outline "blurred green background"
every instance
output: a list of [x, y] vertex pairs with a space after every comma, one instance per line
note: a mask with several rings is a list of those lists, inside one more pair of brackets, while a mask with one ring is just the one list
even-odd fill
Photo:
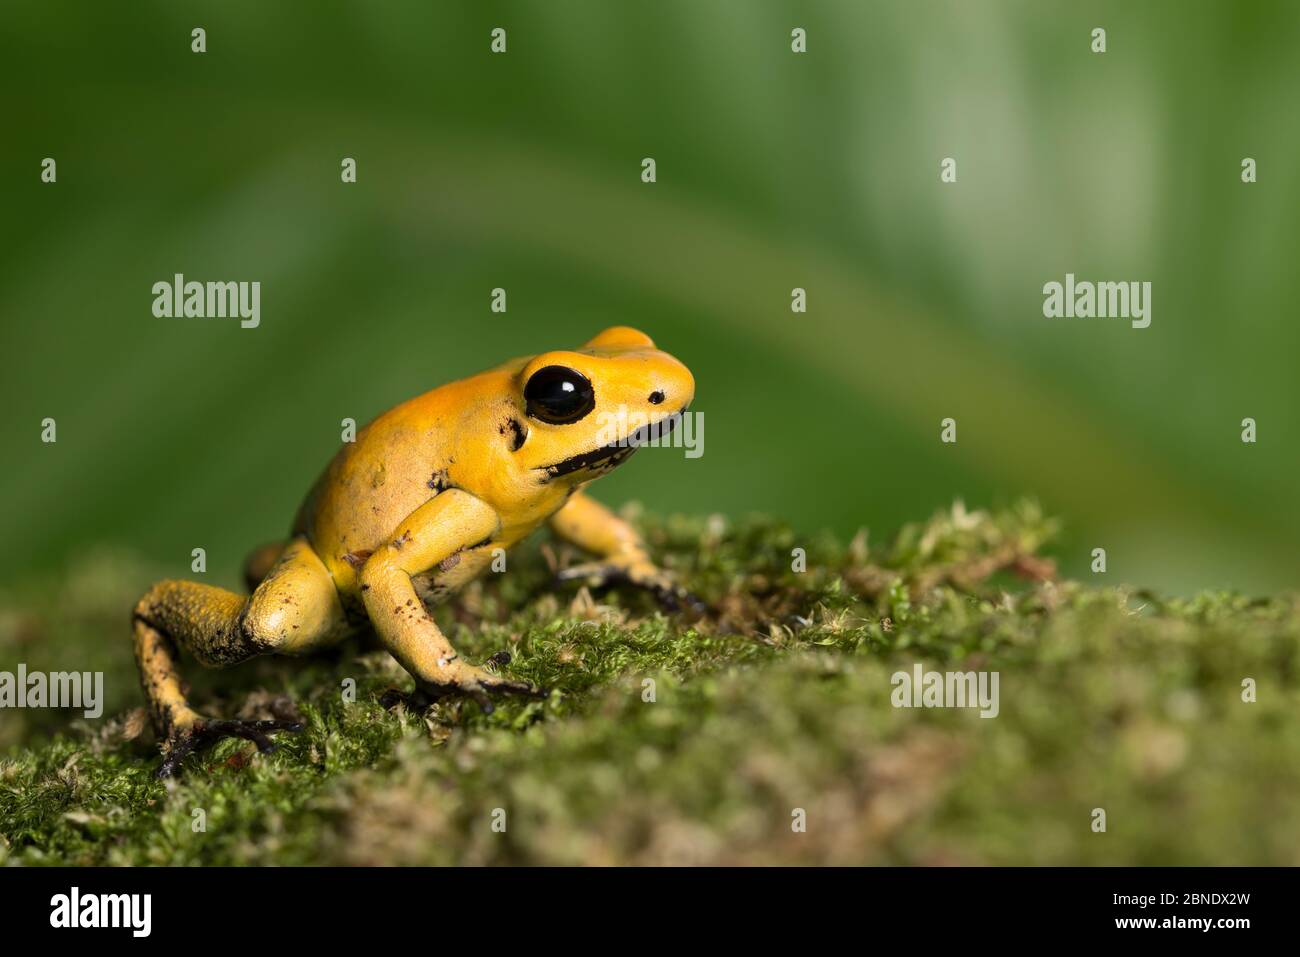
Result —
[[[397, 401], [511, 356], [575, 345], [610, 323], [641, 326], [694, 370], [706, 426], [703, 458], [650, 450], [595, 489], [608, 502], [637, 497], [658, 511], [773, 513], [807, 530], [872, 528], [875, 538], [960, 496], [973, 508], [1032, 494], [1067, 523], [1060, 553], [1066, 572], [1086, 575], [1089, 549], [1107, 547], [1110, 578], [1181, 591], [1216, 585], [1264, 590], [1296, 584], [1300, 276], [1300, 5], [1284, 2], [724, 2], [263, 2], [200, 0], [123, 5], [7, 0], [0, 12], [1, 193], [0, 284], [4, 468], [0, 472], [0, 583], [75, 562], [87, 543], [121, 544], [186, 575], [192, 547], [205, 546], [214, 578], [232, 582], [248, 547], [283, 534], [302, 495], [338, 445], [340, 418], [367, 420]], [[1069, 271], [1083, 279], [1152, 281], [1153, 325], [1144, 331], [1115, 320], [1044, 320], [1041, 287]], [[262, 324], [154, 318], [151, 285], [180, 272], [192, 279], [261, 281]], [[508, 29], [508, 54], [489, 52], [489, 30]], [[958, 445], [938, 441], [943, 417], [958, 419]], [[359, 183], [340, 183], [341, 158], [357, 158]], [[940, 184], [939, 161], [957, 158], [958, 183]], [[1259, 183], [1240, 183], [1242, 157], [1259, 161]], [[808, 314], [789, 311], [792, 287], [808, 289]], [[809, 53], [791, 54], [790, 29], [807, 29]], [[1259, 443], [1240, 442], [1242, 417], [1258, 419]], [[494, 286], [508, 289], [509, 312], [489, 312]], [[1094, 26], [1108, 29], [1108, 53], [1089, 52]], [[40, 443], [40, 421], [57, 419], [58, 444]], [[38, 180], [45, 156], [58, 160], [57, 185]], [[206, 28], [208, 53], [189, 52], [194, 26]], [[639, 181], [645, 156], [657, 159], [658, 183]]]

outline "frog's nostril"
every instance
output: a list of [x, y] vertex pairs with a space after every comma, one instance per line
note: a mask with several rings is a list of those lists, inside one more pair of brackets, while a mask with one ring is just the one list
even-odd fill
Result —
[[649, 403], [656, 405], [663, 403], [665, 400], [665, 396], [662, 391], [656, 390], [649, 395]]

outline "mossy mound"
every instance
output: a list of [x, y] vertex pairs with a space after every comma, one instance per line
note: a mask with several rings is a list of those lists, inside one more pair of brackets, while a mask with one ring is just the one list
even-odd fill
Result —
[[[1255, 600], [1225, 593], [1169, 601], [1143, 591], [1056, 581], [1043, 551], [1055, 528], [1029, 503], [993, 514], [953, 509], [903, 530], [886, 545], [802, 537], [774, 520], [661, 519], [632, 513], [662, 558], [714, 608], [701, 620], [662, 615], [639, 593], [597, 595], [552, 584], [552, 566], [568, 557], [534, 545], [437, 615], [460, 651], [478, 660], [509, 650], [508, 673], [553, 689], [547, 701], [504, 700], [490, 716], [472, 702], [442, 702], [423, 714], [382, 706], [384, 691], [411, 683], [386, 653], [352, 645], [307, 661], [265, 660], [220, 673], [189, 665], [196, 704], [208, 714], [253, 716], [294, 706], [307, 725], [270, 756], [232, 740], [189, 762], [180, 780], [158, 782], [156, 745], [144, 719], [130, 649], [128, 611], [155, 571], [121, 554], [102, 552], [65, 580], [37, 583], [0, 597], [0, 660], [5, 668], [103, 670], [108, 711], [95, 723], [53, 711], [0, 711], [0, 859], [11, 864], [617, 864], [621, 863], [1300, 864], [1300, 602], [1295, 595]], [[1000, 713], [987, 720], [971, 709], [902, 709], [891, 705], [891, 676], [919, 664], [937, 671], [998, 671]], [[793, 571], [794, 549], [804, 549], [807, 570]], [[1093, 829], [1097, 807], [1106, 810], [1105, 833]], [[1256, 683], [1256, 701], [1242, 700], [1247, 678]]]

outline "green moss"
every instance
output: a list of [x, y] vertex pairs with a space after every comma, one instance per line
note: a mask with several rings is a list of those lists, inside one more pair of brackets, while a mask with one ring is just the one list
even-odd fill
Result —
[[[1056, 528], [1028, 503], [996, 514], [947, 511], [879, 546], [799, 535], [773, 521], [636, 517], [659, 555], [716, 608], [701, 622], [661, 616], [640, 593], [597, 595], [552, 586], [545, 554], [535, 546], [438, 616], [460, 650], [475, 658], [510, 650], [509, 673], [553, 689], [548, 701], [506, 700], [489, 716], [471, 702], [442, 702], [423, 715], [380, 705], [382, 692], [411, 684], [387, 654], [353, 645], [306, 661], [265, 660], [223, 673], [189, 667], [199, 707], [211, 714], [253, 716], [284, 695], [295, 701], [307, 727], [269, 757], [233, 740], [190, 762], [180, 781], [155, 781], [156, 747], [143, 721], [125, 615], [152, 572], [121, 554], [103, 553], [66, 581], [41, 583], [0, 599], [0, 662], [105, 671], [109, 719], [71, 722], [64, 711], [5, 711], [0, 729], [0, 857], [9, 863], [146, 864], [398, 863], [765, 863], [1300, 864], [1300, 742], [1296, 714], [1300, 656], [1300, 604], [1294, 596], [1259, 599], [1215, 593], [1184, 599], [1050, 580], [1051, 564], [1040, 555]], [[919, 663], [936, 670], [989, 670], [1000, 675], [1000, 714], [984, 720], [974, 710], [893, 708], [890, 675]], [[1242, 702], [1244, 678], [1258, 682], [1258, 701]], [[1093, 808], [1107, 811], [1106, 833], [1091, 830]], [[807, 571], [791, 570], [794, 548], [806, 551]], [[790, 826], [801, 808], [807, 831]]]

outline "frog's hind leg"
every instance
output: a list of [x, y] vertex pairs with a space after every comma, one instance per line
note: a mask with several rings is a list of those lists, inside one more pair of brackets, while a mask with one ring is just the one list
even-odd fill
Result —
[[248, 555], [245, 561], [243, 571], [245, 582], [249, 591], [253, 592], [275, 566], [290, 544], [289, 542], [279, 541], [260, 546]]
[[551, 528], [561, 538], [599, 557], [597, 561], [577, 565], [561, 570], [558, 575], [560, 580], [581, 579], [595, 587], [626, 583], [648, 591], [666, 611], [688, 610], [698, 615], [708, 611], [707, 605], [652, 562], [644, 542], [631, 525], [584, 492], [575, 493], [550, 519]]
[[156, 730], [165, 743], [166, 756], [159, 773], [163, 777], [173, 772], [186, 754], [228, 736], [245, 737], [265, 752], [273, 747], [267, 734], [281, 730], [298, 730], [292, 721], [215, 721], [204, 718], [189, 705], [176, 664], [177, 645], [185, 648], [204, 665], [223, 668], [264, 653], [299, 654], [339, 637], [347, 628], [332, 576], [306, 541], [299, 538], [290, 544], [250, 598], [215, 587], [186, 581], [158, 582], [139, 602], [134, 610], [135, 652]]

